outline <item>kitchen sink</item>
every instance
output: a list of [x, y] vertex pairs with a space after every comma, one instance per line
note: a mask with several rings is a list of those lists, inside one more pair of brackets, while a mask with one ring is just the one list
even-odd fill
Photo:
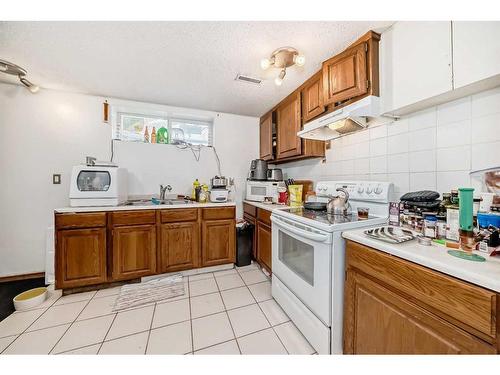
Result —
[[170, 199], [160, 200], [156, 198], [152, 198], [154, 199], [146, 199], [130, 200], [126, 201], [123, 205], [128, 206], [146, 206], [151, 205], [149, 206], [162, 205], [174, 205], [185, 204], [187, 205], [192, 204], [195, 202], [189, 200], [181, 199]]

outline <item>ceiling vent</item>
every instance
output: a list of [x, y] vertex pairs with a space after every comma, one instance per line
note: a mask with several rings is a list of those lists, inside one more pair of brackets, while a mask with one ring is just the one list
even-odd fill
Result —
[[237, 81], [254, 84], [259, 85], [262, 83], [262, 79], [252, 77], [243, 75], [242, 74], [238, 74], [235, 79]]

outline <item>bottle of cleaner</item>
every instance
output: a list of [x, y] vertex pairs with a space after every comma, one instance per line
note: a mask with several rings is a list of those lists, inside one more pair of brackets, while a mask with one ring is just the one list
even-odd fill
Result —
[[198, 179], [196, 179], [193, 183], [193, 187], [191, 196], [192, 200], [196, 200], [196, 195], [197, 188], [201, 187], [200, 186], [200, 183]]
[[151, 143], [157, 143], [156, 134], [156, 130], [154, 126], [151, 132]]
[[145, 143], [149, 143], [149, 135], [147, 126], [145, 127], [144, 136], [144, 141]]

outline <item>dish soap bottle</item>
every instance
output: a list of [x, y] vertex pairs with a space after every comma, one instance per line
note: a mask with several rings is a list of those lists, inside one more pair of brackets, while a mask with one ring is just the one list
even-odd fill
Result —
[[193, 187], [191, 196], [192, 200], [196, 200], [196, 192], [197, 188], [201, 187], [200, 186], [200, 183], [198, 179], [196, 179], [193, 183]]
[[147, 126], [145, 127], [144, 136], [144, 141], [145, 143], [149, 143], [149, 135]]
[[156, 136], [156, 130], [154, 126], [151, 132], [151, 143], [157, 143]]

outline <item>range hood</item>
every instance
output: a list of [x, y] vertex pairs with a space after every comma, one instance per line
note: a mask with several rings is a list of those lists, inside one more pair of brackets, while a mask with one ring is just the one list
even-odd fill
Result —
[[380, 116], [379, 103], [379, 97], [371, 95], [335, 111], [325, 115], [305, 124], [303, 130], [297, 133], [299, 137], [307, 139], [327, 141], [341, 136], [342, 135], [354, 132], [366, 128], [368, 119]]

